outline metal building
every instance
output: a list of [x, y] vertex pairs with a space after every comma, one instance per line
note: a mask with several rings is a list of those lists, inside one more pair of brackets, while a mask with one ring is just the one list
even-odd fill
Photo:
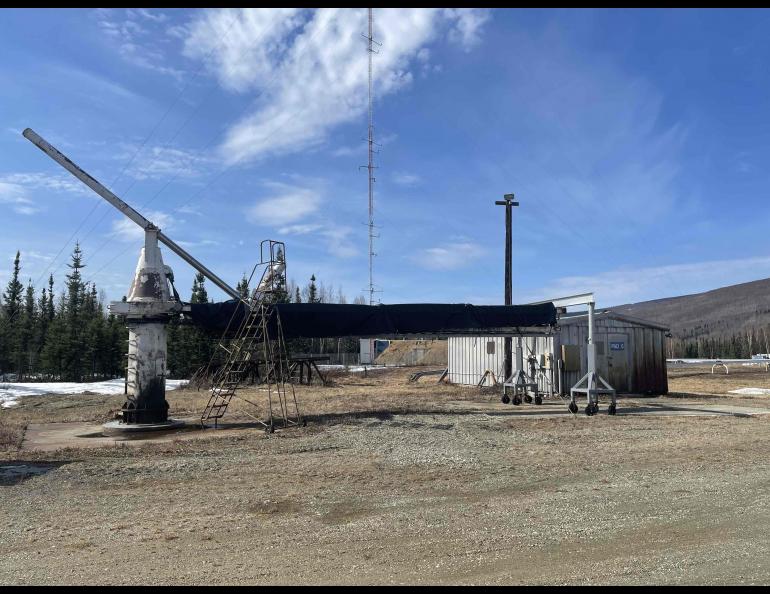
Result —
[[[668, 390], [665, 349], [665, 338], [669, 328], [659, 324], [606, 310], [594, 315], [597, 370], [620, 393], [649, 394], [666, 394]], [[588, 313], [562, 314], [553, 335], [523, 338], [525, 372], [538, 383], [539, 390], [546, 394], [569, 395], [570, 389], [587, 371]], [[492, 385], [504, 381], [504, 337], [449, 337], [448, 350], [448, 382], [469, 385]]]

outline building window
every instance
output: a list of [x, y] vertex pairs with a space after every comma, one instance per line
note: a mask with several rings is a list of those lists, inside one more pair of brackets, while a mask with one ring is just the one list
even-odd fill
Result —
[[486, 351], [488, 355], [493, 355], [495, 354], [495, 350], [496, 344], [494, 341], [487, 341]]

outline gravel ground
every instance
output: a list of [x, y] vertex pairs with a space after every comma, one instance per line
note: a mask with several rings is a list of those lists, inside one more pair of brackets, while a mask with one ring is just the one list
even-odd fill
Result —
[[[770, 417], [570, 417], [526, 419], [477, 411], [497, 407], [497, 395], [430, 384], [406, 385], [407, 369], [374, 378], [337, 378], [335, 386], [303, 388], [299, 396], [312, 421], [307, 426], [267, 435], [256, 429], [186, 441], [40, 453], [6, 450], [0, 489], [0, 584], [594, 584], [717, 584], [770, 582], [770, 464], [765, 456], [770, 443]], [[70, 399], [51, 400], [48, 417], [39, 408], [14, 411], [8, 422], [74, 417]], [[201, 395], [182, 392], [169, 396], [173, 409], [194, 409]], [[86, 417], [98, 417], [98, 397], [89, 396]], [[114, 400], [104, 398], [102, 415], [114, 410]]]

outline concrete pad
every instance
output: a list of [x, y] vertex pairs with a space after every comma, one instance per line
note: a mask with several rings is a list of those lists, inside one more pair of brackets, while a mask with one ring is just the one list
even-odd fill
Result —
[[106, 436], [114, 436], [128, 434], [133, 434], [151, 432], [165, 432], [178, 430], [185, 426], [185, 421], [172, 419], [162, 423], [151, 423], [129, 424], [116, 420], [102, 424], [103, 432]]
[[185, 425], [173, 430], [144, 433], [123, 433], [115, 435], [104, 435], [102, 424], [89, 422], [44, 423], [28, 425], [21, 446], [22, 451], [53, 451], [64, 448], [92, 448], [122, 446], [138, 446], [150, 443], [168, 443], [180, 440], [187, 440], [223, 436], [232, 436], [234, 432], [252, 432], [259, 435], [264, 434], [264, 429], [253, 424], [241, 423], [228, 423], [220, 424], [220, 429], [201, 429], [198, 418], [183, 419]]

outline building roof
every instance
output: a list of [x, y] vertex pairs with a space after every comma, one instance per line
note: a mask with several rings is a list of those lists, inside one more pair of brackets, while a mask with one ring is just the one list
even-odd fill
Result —
[[[647, 327], [664, 331], [670, 331], [669, 327], [659, 323], [623, 314], [610, 310], [602, 310], [594, 312], [594, 319], [611, 319], [628, 322], [634, 325]], [[559, 315], [558, 325], [563, 325], [587, 322], [588, 312], [582, 312], [567, 313]]]

